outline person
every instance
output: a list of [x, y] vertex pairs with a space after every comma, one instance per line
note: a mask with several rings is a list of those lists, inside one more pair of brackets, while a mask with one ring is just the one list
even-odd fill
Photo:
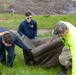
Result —
[[[15, 58], [16, 53], [15, 55], [15, 45], [16, 45], [23, 49], [23, 52], [27, 55], [25, 56], [30, 56], [28, 57], [31, 61], [33, 57], [32, 56], [30, 49], [27, 48], [27, 47], [18, 36], [14, 33], [10, 31], [9, 31], [5, 28], [0, 28], [0, 32], [8, 31], [10, 33], [6, 33], [0, 36], [0, 63], [2, 63], [2, 64], [7, 66], [8, 67], [13, 67], [13, 63]], [[6, 54], [5, 50], [7, 50], [8, 53], [7, 58], [7, 63], [6, 60]]]
[[76, 44], [75, 46], [76, 40], [76, 27], [70, 23], [68, 22], [61, 21], [57, 23], [54, 28], [54, 34], [59, 36], [63, 42], [65, 46], [69, 49], [70, 49], [72, 58], [72, 74], [70, 75], [76, 75], [76, 70], [75, 72], [76, 68]]
[[22, 39], [25, 35], [30, 39], [33, 39], [37, 37], [37, 23], [34, 19], [33, 21], [32, 18], [31, 12], [27, 12], [25, 13], [26, 19], [26, 21], [25, 19], [22, 23], [21, 21], [19, 28], [18, 26], [18, 32], [21, 37], [22, 35]]

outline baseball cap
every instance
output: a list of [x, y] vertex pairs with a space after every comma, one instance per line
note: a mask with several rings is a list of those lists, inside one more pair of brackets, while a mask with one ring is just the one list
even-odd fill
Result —
[[57, 35], [62, 34], [67, 28], [67, 27], [64, 23], [60, 22], [59, 22], [55, 25], [54, 30], [54, 34]]

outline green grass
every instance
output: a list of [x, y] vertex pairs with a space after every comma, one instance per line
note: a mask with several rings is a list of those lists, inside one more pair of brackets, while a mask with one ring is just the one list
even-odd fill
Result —
[[[14, 63], [14, 67], [13, 68], [9, 68], [5, 66], [4, 67], [1, 63], [0, 66], [0, 75], [56, 75], [56, 73], [60, 71], [60, 66], [50, 67], [49, 69], [40, 67], [38, 66], [29, 66], [28, 68], [27, 64], [26, 66], [23, 58], [23, 52], [22, 54], [21, 48], [20, 48], [16, 46], [15, 50], [16, 56]], [[34, 19], [37, 21], [38, 25], [38, 29], [53, 29], [54, 25], [59, 21], [61, 20], [70, 22], [71, 23], [74, 25], [76, 25], [76, 14], [72, 14], [70, 15], [52, 15], [54, 16], [50, 15], [46, 15], [38, 16], [33, 16], [33, 20]], [[13, 29], [17, 30], [20, 23], [21, 22], [25, 19], [24, 15], [16, 14], [15, 15], [9, 14], [0, 14], [0, 27], [6, 27], [8, 29]], [[44, 35], [38, 35], [38, 37], [50, 37], [51, 35], [51, 33], [48, 33]], [[66, 74], [69, 75], [70, 75], [70, 71]]]
[[15, 14], [17, 15], [7, 14], [0, 14], [0, 20], [2, 20], [0, 23], [0, 27], [6, 27], [8, 29], [13, 29], [17, 30], [20, 23], [23, 19], [24, 17], [21, 15], [19, 15]]
[[21, 50], [23, 50], [17, 46], [16, 45], [15, 51], [16, 55], [14, 63], [14, 67], [13, 68], [9, 68], [5, 66], [4, 67], [1, 63], [0, 66], [0, 75], [56, 75], [56, 73], [60, 71], [60, 67], [58, 66], [47, 68], [45, 68], [37, 66], [29, 66], [25, 65], [25, 62], [23, 58], [23, 54]]
[[[55, 15], [51, 16], [53, 15], [47, 15], [37, 16], [33, 16], [33, 20], [34, 19], [37, 21], [38, 25], [38, 29], [53, 29], [53, 28], [57, 22], [61, 21], [61, 20], [69, 22], [73, 24], [74, 25], [76, 25], [76, 21], [75, 23], [76, 18], [76, 14], [72, 14], [70, 15], [61, 15], [55, 16], [57, 15], [53, 16]], [[9, 29], [13, 29], [17, 30], [18, 28], [18, 27], [23, 20], [25, 20], [25, 16], [24, 15], [16, 14], [15, 15], [9, 14], [0, 14], [0, 27], [5, 27]]]

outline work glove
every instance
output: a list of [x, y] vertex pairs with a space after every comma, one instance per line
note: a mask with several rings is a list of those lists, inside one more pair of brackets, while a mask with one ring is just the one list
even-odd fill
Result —
[[37, 37], [34, 37], [35, 40]]
[[25, 35], [24, 36], [23, 34], [22, 39], [24, 39]]
[[33, 56], [30, 49], [26, 49], [28, 50], [23, 50], [23, 51], [26, 56], [26, 60], [27, 60], [26, 64], [31, 64], [29, 63], [34, 61]]

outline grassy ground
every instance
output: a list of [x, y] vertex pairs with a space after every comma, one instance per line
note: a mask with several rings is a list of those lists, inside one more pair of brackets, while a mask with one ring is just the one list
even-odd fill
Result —
[[[14, 67], [12, 68], [7, 68], [7, 67], [2, 65], [1, 63], [0, 66], [0, 75], [56, 75], [56, 73], [60, 71], [60, 66], [51, 67], [48, 69], [47, 69], [40, 67], [36, 66], [32, 66], [30, 67], [26, 66], [24, 61], [22, 52], [20, 48], [16, 46], [15, 50], [16, 56], [14, 63]], [[38, 16], [33, 16], [33, 20], [34, 19], [37, 21], [38, 25], [38, 29], [53, 29], [54, 25], [59, 21], [61, 20], [70, 22], [71, 23], [75, 25], [76, 25], [76, 14], [71, 14], [73, 15], [62, 15], [54, 16], [56, 15], [52, 16], [48, 15]], [[0, 27], [6, 27], [8, 29], [12, 29], [17, 30], [20, 23], [22, 21], [25, 19], [24, 15], [16, 14], [17, 15], [7, 14], [0, 14]], [[49, 38], [50, 34], [47, 34], [44, 36], [39, 35], [39, 37], [44, 37], [48, 36]], [[70, 71], [66, 74], [69, 75], [70, 75]]]
[[[75, 23], [76, 18], [76, 14], [73, 14], [69, 15], [53, 15], [55, 16], [49, 15], [35, 16], [33, 16], [33, 20], [34, 19], [37, 21], [38, 25], [38, 29], [53, 29], [54, 25], [58, 22], [62, 20], [65, 21], [67, 21], [73, 24], [74, 25], [76, 25], [76, 21]], [[16, 14], [15, 15], [9, 14], [0, 14], [0, 27], [5, 27], [9, 29], [16, 29], [17, 30], [20, 23], [21, 22], [24, 20], [25, 20], [25, 19], [24, 15]]]

